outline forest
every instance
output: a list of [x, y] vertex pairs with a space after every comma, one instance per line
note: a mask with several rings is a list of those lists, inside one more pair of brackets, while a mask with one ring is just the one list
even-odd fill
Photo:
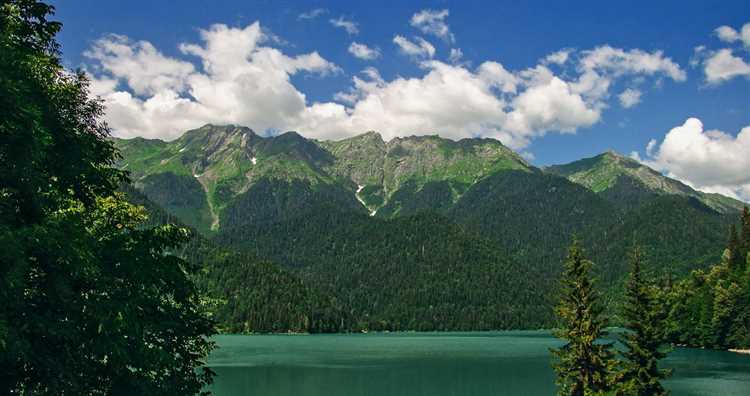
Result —
[[[301, 333], [552, 329], [569, 344], [555, 353], [561, 387], [573, 394], [585, 390], [607, 392], [618, 382], [637, 394], [663, 394], [658, 382], [667, 375], [655, 367], [666, 345], [722, 349], [750, 347], [750, 210], [719, 207], [693, 190], [678, 196], [644, 191], [642, 185], [618, 185], [618, 195], [601, 195], [567, 178], [529, 166], [498, 143], [462, 141], [459, 148], [432, 138], [415, 140], [428, 146], [409, 158], [399, 145], [396, 170], [407, 168], [420, 177], [398, 174], [370, 191], [341, 176], [354, 168], [339, 165], [322, 146], [294, 134], [258, 143], [269, 154], [284, 157], [267, 168], [284, 176], [256, 178], [250, 186], [237, 171], [206, 190], [197, 175], [182, 175], [194, 159], [209, 168], [208, 159], [197, 157], [138, 178], [120, 166], [126, 152], [103, 120], [104, 105], [91, 95], [91, 83], [86, 72], [65, 69], [56, 37], [62, 26], [51, 19], [55, 8], [32, 0], [2, 1], [0, 8], [0, 285], [0, 387], [14, 394], [199, 394], [215, 375], [205, 364], [217, 333]], [[607, 326], [624, 326], [626, 351], [619, 361], [610, 346], [593, 342], [606, 335]], [[451, 157], [446, 169], [425, 149], [451, 156], [489, 150], [503, 158], [478, 165], [471, 159]], [[379, 216], [358, 198], [360, 191], [386, 196], [385, 187], [400, 186]], [[589, 374], [575, 373], [583, 356], [591, 361]], [[430, 173], [417, 169], [427, 159]], [[216, 138], [195, 133], [196, 139]]]

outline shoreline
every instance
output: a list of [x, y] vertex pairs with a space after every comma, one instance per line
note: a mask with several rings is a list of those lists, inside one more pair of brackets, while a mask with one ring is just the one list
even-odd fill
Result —
[[218, 332], [216, 336], [251, 336], [280, 335], [300, 336], [309, 335], [351, 335], [402, 334], [438, 334], [485, 333], [489, 334], [496, 333], [519, 332], [526, 333], [549, 333], [551, 336], [554, 329], [508, 329], [506, 330], [467, 330], [463, 331], [443, 330], [426, 331], [410, 330], [399, 330], [395, 331], [385, 330], [381, 330], [338, 332], [326, 332], [322, 333], [300, 332], [289, 331], [279, 332], [250, 332], [242, 333]]
[[741, 354], [745, 354], [750, 355], [750, 349], [728, 349], [729, 353], [730, 352]]

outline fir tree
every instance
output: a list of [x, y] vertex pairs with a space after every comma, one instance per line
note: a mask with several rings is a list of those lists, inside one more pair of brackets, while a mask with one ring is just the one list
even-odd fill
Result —
[[737, 234], [737, 230], [735, 224], [731, 224], [730, 227], [728, 244], [727, 245], [727, 250], [729, 254], [729, 269], [733, 274], [738, 272], [744, 270], [744, 266], [745, 258], [742, 253], [742, 245]]
[[750, 347], [750, 257], [747, 253], [747, 240], [750, 236], [750, 213], [746, 207], [741, 216], [741, 231], [738, 239], [734, 228], [730, 229], [729, 241], [720, 262], [706, 271], [699, 270], [693, 271], [690, 277], [681, 281], [664, 297], [669, 310], [666, 327], [670, 329], [669, 340], [693, 347], [706, 347], [720, 349]]
[[739, 348], [746, 348], [750, 347], [750, 255], [747, 255], [746, 260], [744, 273], [740, 279], [740, 295], [738, 299], [738, 308], [732, 322], [727, 342], [730, 345]]
[[743, 256], [747, 255], [750, 250], [750, 211], [746, 205], [742, 211], [741, 220], [740, 251], [742, 252]]
[[670, 372], [658, 368], [658, 361], [666, 356], [663, 347], [665, 318], [664, 311], [657, 306], [654, 296], [643, 276], [642, 267], [642, 255], [638, 247], [634, 246], [630, 256], [631, 272], [626, 287], [623, 314], [626, 321], [625, 327], [628, 331], [622, 339], [625, 349], [621, 354], [625, 358], [624, 369], [618, 380], [620, 387], [617, 394], [640, 396], [649, 396], [664, 395], [668, 393], [659, 382], [668, 376]]
[[592, 262], [586, 259], [580, 241], [574, 238], [565, 262], [561, 283], [561, 298], [555, 310], [562, 327], [554, 333], [558, 337], [568, 342], [560, 348], [551, 350], [556, 359], [553, 366], [557, 374], [558, 394], [576, 396], [604, 394], [612, 389], [612, 373], [616, 362], [612, 348], [612, 343], [602, 343], [600, 339], [608, 334], [604, 330], [608, 322], [599, 303], [599, 297], [590, 274]]

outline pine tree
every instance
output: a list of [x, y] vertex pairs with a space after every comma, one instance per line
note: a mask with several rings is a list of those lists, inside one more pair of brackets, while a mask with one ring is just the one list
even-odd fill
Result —
[[657, 306], [655, 297], [643, 277], [642, 266], [642, 255], [638, 247], [634, 246], [630, 256], [631, 272], [626, 287], [623, 314], [626, 321], [625, 327], [628, 331], [622, 339], [625, 349], [621, 354], [625, 360], [624, 369], [618, 380], [620, 387], [617, 394], [640, 396], [652, 396], [668, 394], [659, 381], [669, 376], [669, 372], [658, 368], [658, 360], [663, 359], [666, 355], [663, 349], [665, 319], [664, 311]]
[[728, 244], [727, 245], [727, 249], [729, 256], [729, 269], [733, 274], [743, 270], [744, 266], [745, 258], [742, 253], [743, 253], [742, 245], [737, 234], [737, 230], [735, 224], [731, 224], [730, 227]]
[[593, 263], [585, 258], [580, 241], [574, 238], [565, 262], [561, 283], [561, 299], [555, 311], [562, 326], [554, 335], [568, 342], [560, 348], [551, 350], [556, 359], [553, 366], [557, 374], [558, 394], [576, 396], [604, 394], [612, 389], [612, 373], [616, 363], [611, 343], [602, 343], [600, 339], [608, 334], [604, 330], [608, 322], [599, 303], [599, 297], [590, 274]]
[[740, 246], [740, 250], [745, 257], [750, 251], [750, 209], [745, 205], [741, 217], [741, 225]]
[[727, 343], [736, 348], [744, 349], [750, 347], [750, 254], [746, 259], [744, 274], [740, 279], [740, 295], [738, 299], [738, 309], [732, 321]]
[[741, 230], [739, 239], [735, 228], [731, 228], [728, 244], [720, 261], [706, 272], [702, 270], [693, 271], [690, 278], [680, 281], [667, 298], [669, 313], [667, 322], [670, 333], [669, 337], [671, 341], [686, 344], [693, 347], [705, 347], [721, 349], [730, 348], [750, 348], [750, 257], [747, 253], [747, 240], [750, 236], [750, 211], [745, 207], [741, 219]]

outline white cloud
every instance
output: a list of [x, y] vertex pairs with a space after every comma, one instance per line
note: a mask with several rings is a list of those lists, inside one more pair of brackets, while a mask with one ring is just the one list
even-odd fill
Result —
[[545, 63], [549, 63], [554, 64], [561, 65], [565, 64], [568, 60], [570, 55], [573, 51], [572, 49], [563, 49], [550, 54], [545, 57]]
[[[695, 48], [695, 55], [691, 61], [691, 65], [695, 66], [702, 64], [706, 82], [710, 85], [717, 85], [730, 80], [734, 78], [743, 76], [750, 77], [750, 62], [735, 54], [733, 48], [724, 48], [717, 50], [710, 50], [702, 45]], [[745, 50], [750, 50], [750, 22], [742, 26], [739, 32], [731, 27], [726, 25], [718, 27], [713, 31], [722, 42], [729, 43], [741, 42], [744, 46]]]
[[488, 85], [476, 74], [462, 67], [453, 66], [437, 61], [430, 61], [423, 65], [429, 72], [422, 78], [397, 78], [388, 82], [382, 80], [377, 73], [371, 70], [367, 80], [355, 79], [357, 101], [351, 109], [347, 122], [357, 131], [361, 131], [373, 129], [379, 131], [387, 139], [399, 136], [415, 134], [420, 135], [437, 133], [443, 136], [456, 139], [479, 134], [499, 136], [499, 128], [505, 120], [504, 101], [492, 93]]
[[622, 107], [626, 108], [630, 108], [634, 106], [639, 103], [640, 103], [641, 99], [642, 92], [637, 89], [628, 88], [621, 93], [618, 98]]
[[358, 24], [355, 22], [350, 20], [346, 20], [342, 15], [337, 19], [330, 19], [329, 22], [335, 27], [339, 28], [343, 28], [348, 34], [353, 35], [358, 34], [359, 32]]
[[719, 27], [714, 30], [715, 33], [721, 41], [730, 43], [739, 40], [740, 36], [736, 30], [729, 26], [724, 25]]
[[89, 87], [91, 95], [96, 97], [98, 96], [102, 96], [115, 91], [118, 85], [118, 79], [105, 76], [100, 76], [99, 78], [95, 77], [90, 77], [90, 85]]
[[379, 58], [381, 55], [379, 48], [371, 48], [364, 44], [361, 44], [356, 42], [352, 42], [347, 51], [354, 56], [360, 59], [367, 60], [373, 60]]
[[315, 19], [322, 15], [327, 14], [328, 10], [324, 8], [317, 8], [306, 12], [304, 12], [298, 15], [298, 19], [301, 20], [306, 20]]
[[612, 82], [616, 79], [637, 76], [636, 82], [642, 81], [644, 77], [665, 76], [679, 82], [686, 80], [686, 72], [676, 63], [664, 55], [662, 51], [646, 52], [639, 49], [626, 50], [605, 45], [581, 52], [581, 57], [576, 67], [580, 74], [577, 80], [571, 84], [572, 91], [582, 95], [587, 103], [599, 109], [606, 107], [606, 102]]
[[[434, 60], [435, 48], [423, 39], [408, 40], [398, 35], [394, 41], [404, 53], [420, 61], [420, 75], [385, 80], [375, 68], [370, 67], [353, 76], [351, 87], [336, 94], [331, 102], [312, 102], [292, 84], [292, 76], [304, 73], [324, 76], [341, 70], [316, 52], [291, 56], [272, 46], [273, 42], [257, 22], [242, 28], [214, 25], [200, 32], [200, 42], [179, 45], [181, 55], [167, 56], [146, 42], [135, 42], [119, 36], [105, 36], [88, 51], [94, 73], [91, 91], [105, 100], [107, 121], [117, 136], [126, 137], [139, 136], [172, 139], [189, 129], [208, 123], [231, 123], [250, 126], [256, 130], [296, 130], [308, 137], [321, 139], [344, 138], [369, 130], [377, 130], [387, 139], [415, 134], [435, 134], [454, 139], [477, 136], [498, 138], [512, 148], [523, 149], [536, 137], [555, 132], [570, 133], [597, 123], [608, 105], [609, 85], [619, 79], [628, 83], [646, 76], [679, 78], [681, 70], [657, 52], [649, 54], [636, 50], [626, 51], [607, 47], [611, 54], [584, 65], [578, 62], [601, 49], [582, 52], [568, 70], [558, 75], [542, 64], [520, 71], [507, 70], [500, 62], [484, 61], [476, 68]], [[649, 62], [632, 61], [632, 57], [647, 58]]]
[[508, 119], [503, 128], [513, 135], [522, 137], [521, 143], [527, 144], [529, 138], [542, 135], [551, 130], [555, 130], [567, 133], [574, 133], [578, 128], [591, 126], [600, 120], [601, 114], [597, 108], [586, 104], [582, 96], [574, 92], [570, 84], [556, 76], [552, 76], [547, 80], [537, 80], [513, 100], [512, 105], [513, 110], [508, 114]]
[[447, 42], [454, 42], [455, 38], [445, 20], [449, 15], [449, 10], [445, 9], [441, 10], [434, 10], [426, 9], [416, 13], [411, 17], [410, 24], [425, 34], [433, 35]]
[[95, 41], [91, 49], [83, 53], [87, 58], [94, 59], [100, 62], [102, 68], [107, 69], [114, 78], [124, 79], [136, 95], [144, 95], [153, 94], [163, 89], [183, 90], [186, 77], [195, 71], [191, 63], [177, 60], [163, 56], [151, 43], [143, 41], [135, 42], [124, 36], [111, 34]]
[[512, 73], [507, 70], [498, 62], [487, 61], [481, 64], [477, 70], [478, 77], [491, 88], [497, 88], [504, 93], [516, 93], [518, 85], [522, 82], [520, 79]]
[[745, 46], [750, 47], [750, 21], [742, 26], [739, 32], [733, 28], [725, 25], [721, 26], [714, 30], [715, 33], [722, 42], [732, 43], [737, 41], [741, 41]]
[[668, 132], [661, 143], [652, 140], [647, 147], [648, 164], [698, 189], [709, 192], [716, 192], [750, 201], [750, 130], [750, 126], [744, 128], [735, 136], [716, 130], [705, 131], [702, 122], [696, 118], [689, 118], [683, 125], [675, 127]]
[[[461, 66], [450, 65], [439, 61], [426, 61], [421, 64], [428, 72], [423, 78], [398, 78], [386, 83], [372, 67], [365, 72], [367, 78], [354, 77], [354, 87], [351, 91], [337, 95], [338, 99], [354, 104], [348, 112], [349, 116], [340, 127], [345, 130], [349, 128], [359, 131], [375, 129], [387, 139], [407, 135], [437, 134], [454, 139], [479, 135], [497, 138], [510, 147], [519, 149], [527, 146], [531, 139], [552, 130], [575, 131], [578, 127], [588, 126], [599, 120], [599, 112], [587, 107], [580, 95], [572, 93], [568, 84], [554, 76], [546, 80], [523, 80], [509, 72], [498, 62], [485, 62], [473, 71]], [[519, 95], [514, 95], [520, 86], [528, 88]]]
[[461, 49], [459, 48], [452, 48], [450, 49], [449, 60], [450, 62], [455, 64], [456, 63], [460, 63], [463, 57], [463, 53]]
[[710, 84], [718, 84], [732, 79], [739, 76], [750, 77], [750, 64], [746, 63], [741, 57], [734, 56], [731, 49], [722, 49], [713, 53], [704, 60], [704, 72], [706, 77], [706, 81]]
[[686, 80], [686, 74], [684, 70], [670, 58], [664, 56], [662, 51], [646, 52], [639, 49], [634, 49], [628, 51], [606, 45], [587, 51], [583, 51], [583, 57], [580, 63], [580, 68], [585, 71], [609, 72], [615, 75], [635, 74], [652, 75], [659, 73], [664, 74], [676, 81], [682, 81]]
[[[290, 57], [273, 48], [261, 46], [265, 39], [258, 22], [243, 28], [230, 28], [225, 25], [214, 25], [200, 33], [203, 44], [181, 44], [180, 49], [183, 54], [197, 57], [202, 65], [202, 71], [197, 71], [189, 62], [166, 57], [147, 43], [131, 41], [119, 36], [108, 36], [96, 42], [92, 50], [87, 52], [87, 56], [98, 63], [96, 67], [102, 71], [96, 78], [95, 87], [105, 102], [107, 120], [117, 135], [122, 137], [143, 136], [169, 139], [177, 137], [186, 130], [209, 122], [246, 124], [260, 130], [286, 125], [306, 108], [305, 95], [297, 91], [290, 81], [290, 76], [300, 72], [323, 74], [338, 72], [337, 66], [323, 58], [316, 52]], [[131, 91], [117, 90], [110, 80], [117, 80]], [[156, 74], [155, 70], [163, 70], [163, 75]]]
[[415, 43], [400, 35], [396, 35], [392, 41], [399, 47], [400, 52], [416, 59], [423, 58], [433, 58], [435, 53], [435, 48], [432, 44], [420, 37], [415, 37]]

